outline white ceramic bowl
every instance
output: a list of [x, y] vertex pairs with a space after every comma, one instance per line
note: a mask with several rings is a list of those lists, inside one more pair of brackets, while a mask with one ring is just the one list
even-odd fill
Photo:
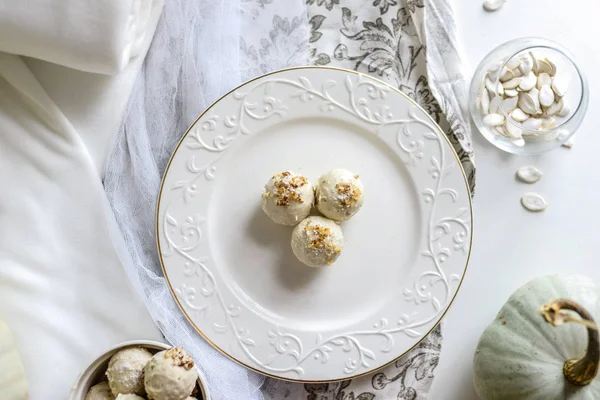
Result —
[[[122, 343], [115, 346], [106, 351], [93, 362], [80, 374], [72, 388], [69, 400], [84, 400], [85, 396], [91, 387], [107, 379], [105, 373], [110, 359], [114, 354], [123, 349], [129, 347], [143, 347], [147, 349], [153, 354], [173, 347], [160, 342], [140, 340], [142, 341], [131, 341]], [[210, 396], [207, 390], [206, 379], [202, 372], [197, 367], [196, 370], [199, 376], [198, 381], [199, 393], [196, 395], [199, 400], [210, 400]]]

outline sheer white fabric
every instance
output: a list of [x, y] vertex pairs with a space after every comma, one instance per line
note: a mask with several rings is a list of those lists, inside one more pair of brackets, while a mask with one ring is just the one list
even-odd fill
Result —
[[0, 0], [0, 51], [40, 59], [82, 71], [106, 74], [116, 74], [125, 68], [131, 58], [145, 51], [144, 41], [146, 34], [152, 34], [151, 11], [156, 0], [122, 0], [108, 1], [86, 0], [30, 0], [24, 1]]
[[[172, 344], [186, 348], [193, 356], [207, 377], [212, 398], [216, 400], [245, 399], [263, 399], [259, 389], [265, 377], [250, 371], [226, 358], [200, 337], [188, 323], [173, 300], [161, 271], [156, 252], [155, 229], [155, 208], [161, 177], [172, 151], [184, 131], [208, 105], [244, 80], [263, 72], [306, 63], [307, 33], [306, 10], [302, 0], [282, 1], [272, 4], [270, 0], [250, 1], [201, 1], [167, 0], [143, 69], [135, 85], [121, 131], [108, 161], [105, 176], [105, 189], [131, 256], [125, 263], [131, 277], [142, 290], [142, 296], [157, 325]], [[269, 35], [274, 25], [278, 27], [278, 33]]]

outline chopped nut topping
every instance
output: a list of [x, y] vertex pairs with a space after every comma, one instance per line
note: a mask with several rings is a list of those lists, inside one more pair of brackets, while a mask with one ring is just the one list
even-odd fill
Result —
[[300, 203], [304, 202], [298, 189], [307, 184], [308, 184], [308, 180], [303, 176], [296, 176], [292, 177], [290, 172], [287, 171], [273, 176], [275, 189], [277, 190], [273, 193], [276, 197], [276, 204], [279, 206], [288, 206], [291, 200]]
[[171, 358], [174, 366], [179, 366], [189, 370], [194, 367], [194, 362], [192, 358], [184, 352], [182, 348], [172, 348], [167, 350], [165, 354], [165, 358]]
[[305, 233], [310, 241], [309, 248], [322, 249], [325, 253], [327, 257], [329, 266], [331, 265], [336, 257], [341, 251], [339, 247], [333, 244], [333, 236], [330, 228], [308, 222], [304, 228]]
[[351, 183], [338, 183], [335, 187], [338, 194], [338, 198], [342, 207], [346, 208], [353, 207], [360, 198], [361, 194], [361, 191], [358, 187]]

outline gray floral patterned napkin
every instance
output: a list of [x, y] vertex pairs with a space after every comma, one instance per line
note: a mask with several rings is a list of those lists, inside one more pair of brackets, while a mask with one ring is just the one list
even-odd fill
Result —
[[466, 90], [464, 65], [456, 43], [456, 33], [452, 10], [446, 0], [311, 0], [307, 0], [310, 32], [309, 43], [309, 63], [316, 65], [330, 65], [354, 70], [374, 76], [401, 90], [422, 106], [441, 126], [448, 135], [458, 154], [472, 189], [475, 183], [471, 136], [465, 108]]
[[[396, 87], [421, 105], [444, 129], [458, 154], [472, 191], [475, 185], [475, 172], [470, 131], [464, 105], [466, 98], [465, 72], [457, 48], [453, 14], [447, 0], [307, 0], [309, 32], [309, 64], [324, 65], [346, 68], [371, 75]], [[300, 384], [267, 379], [262, 389], [264, 396], [269, 399], [318, 400], [365, 400], [382, 399], [415, 400], [426, 398], [438, 363], [442, 340], [441, 327], [438, 326], [417, 346], [406, 355], [377, 372], [354, 379], [331, 383]]]
[[314, 400], [373, 400], [382, 399], [413, 400], [426, 399], [434, 374], [434, 370], [438, 364], [442, 339], [440, 326], [438, 326], [427, 337], [405, 356], [375, 373], [350, 380], [346, 380], [338, 382], [301, 384], [279, 381], [269, 378], [262, 387], [263, 394], [267, 399]]

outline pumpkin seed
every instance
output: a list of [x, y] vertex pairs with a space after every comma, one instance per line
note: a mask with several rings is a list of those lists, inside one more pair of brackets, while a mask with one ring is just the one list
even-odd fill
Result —
[[482, 113], [487, 114], [489, 113], [489, 109], [490, 101], [488, 92], [486, 88], [483, 88], [483, 90], [481, 96], [481, 107]]
[[563, 99], [563, 105], [561, 109], [558, 113], [558, 116], [563, 118], [568, 116], [570, 113], [570, 108], [566, 100]]
[[497, 90], [496, 91], [498, 95], [503, 96], [504, 94], [504, 89], [503, 84], [499, 82], [497, 86]]
[[524, 139], [520, 138], [521, 139], [514, 139], [510, 141], [515, 145], [519, 147], [523, 147], [525, 144], [525, 143]]
[[524, 130], [522, 134], [523, 138], [529, 140], [538, 136], [539, 136], [537, 132], [538, 131], [528, 131]]
[[519, 88], [525, 91], [528, 91], [534, 88], [536, 84], [537, 80], [537, 78], [535, 74], [531, 71], [524, 77], [523, 77], [519, 84]]
[[486, 11], [491, 12], [497, 11], [499, 9], [508, 1], [506, 0], [485, 0], [483, 3], [483, 7]]
[[501, 82], [505, 82], [510, 80], [514, 78], [515, 76], [514, 72], [510, 70], [506, 69], [506, 70], [499, 78]]
[[530, 59], [532, 60], [532, 70], [537, 76], [538, 72], [538, 69], [537, 60], [532, 52], [529, 52], [528, 54]]
[[543, 59], [545, 60], [537, 60], [537, 66], [538, 74], [545, 73], [549, 74], [551, 77], [553, 69], [547, 59]]
[[507, 135], [502, 125], [500, 126], [493, 127], [497, 134], [498, 134], [502, 136], [507, 137]]
[[527, 129], [528, 130], [539, 130], [541, 127], [543, 122], [541, 119], [537, 118], [530, 118], [528, 119], [522, 123], [523, 128]]
[[562, 98], [560, 98], [556, 101], [549, 107], [545, 110], [545, 114], [548, 116], [552, 116], [558, 113], [562, 110], [563, 106], [563, 102], [564, 102]]
[[496, 93], [496, 88], [494, 84], [490, 79], [488, 76], [485, 80], [485, 86], [488, 91], [490, 94], [495, 93]]
[[489, 113], [498, 113], [502, 100], [503, 99], [499, 96], [496, 96], [491, 99], [489, 107]]
[[547, 130], [552, 129], [556, 124], [556, 120], [555, 118], [550, 116], [551, 117], [542, 118], [542, 126], [541, 124], [542, 129], [546, 129]]
[[535, 114], [540, 114], [542, 113], [539, 101], [539, 90], [535, 87], [528, 92], [531, 96], [532, 96], [536, 106], [536, 110]]
[[565, 95], [568, 90], [569, 86], [569, 83], [567, 79], [563, 76], [556, 76], [552, 81], [552, 82], [551, 86], [554, 92], [557, 96], [562, 97]]
[[521, 61], [519, 57], [513, 57], [507, 62], [506, 67], [511, 70], [514, 70], [518, 68], [521, 62]]
[[542, 73], [538, 75], [537, 80], [537, 86], [536, 84], [537, 89], [542, 89], [540, 88], [544, 85], [550, 85], [552, 82], [552, 78], [546, 73]]
[[509, 97], [505, 99], [504, 99], [501, 104], [503, 109], [505, 113], [509, 113], [514, 110], [517, 106], [518, 102], [518, 98], [516, 97]]
[[556, 70], [556, 65], [551, 61], [547, 58], [545, 60], [548, 65], [550, 66], [550, 70], [549, 74], [552, 78], [553, 77], [556, 75], [557, 68]]
[[543, 197], [536, 193], [530, 192], [526, 192], [521, 198], [521, 203], [524, 208], [530, 211], [537, 212], [543, 211], [547, 208], [547, 204]]
[[556, 139], [558, 135], [559, 131], [558, 133], [559, 130], [552, 130], [544, 134], [544, 139], [546, 142], [550, 142]]
[[511, 115], [512, 119], [513, 119], [518, 122], [522, 122], [526, 121], [529, 117], [530, 116], [526, 114], [519, 108], [515, 108], [517, 109], [514, 109], [510, 115]]
[[524, 112], [528, 114], [532, 115], [536, 113], [538, 109], [538, 102], [537, 97], [528, 92], [521, 92], [519, 96], [518, 107]]
[[517, 89], [508, 89], [504, 91], [504, 94], [509, 97], [513, 97], [518, 96], [518, 92], [519, 93]]
[[539, 102], [542, 106], [547, 107], [548, 107], [553, 104], [555, 99], [553, 91], [549, 85], [544, 85], [539, 91]]
[[533, 69], [533, 61], [531, 57], [527, 56], [526, 56], [522, 58], [522, 61], [519, 67], [520, 71], [524, 74], [522, 75], [528, 75]]
[[518, 78], [514, 78], [506, 82], [502, 83], [502, 87], [505, 89], [514, 89], [518, 86], [519, 86], [521, 82], [524, 79], [521, 77], [516, 77]]
[[503, 124], [505, 120], [505, 118], [503, 115], [499, 114], [492, 113], [485, 116], [483, 120], [484, 124], [490, 127], [498, 126]]
[[517, 177], [522, 181], [526, 183], [532, 184], [538, 181], [542, 178], [543, 174], [540, 170], [533, 166], [522, 166], [517, 171]]
[[515, 139], [518, 139], [522, 137], [522, 130], [507, 120], [504, 125], [504, 129], [508, 136]]
[[512, 71], [515, 77], [522, 77], [524, 75], [521, 69], [520, 68], [516, 68], [516, 69]]

